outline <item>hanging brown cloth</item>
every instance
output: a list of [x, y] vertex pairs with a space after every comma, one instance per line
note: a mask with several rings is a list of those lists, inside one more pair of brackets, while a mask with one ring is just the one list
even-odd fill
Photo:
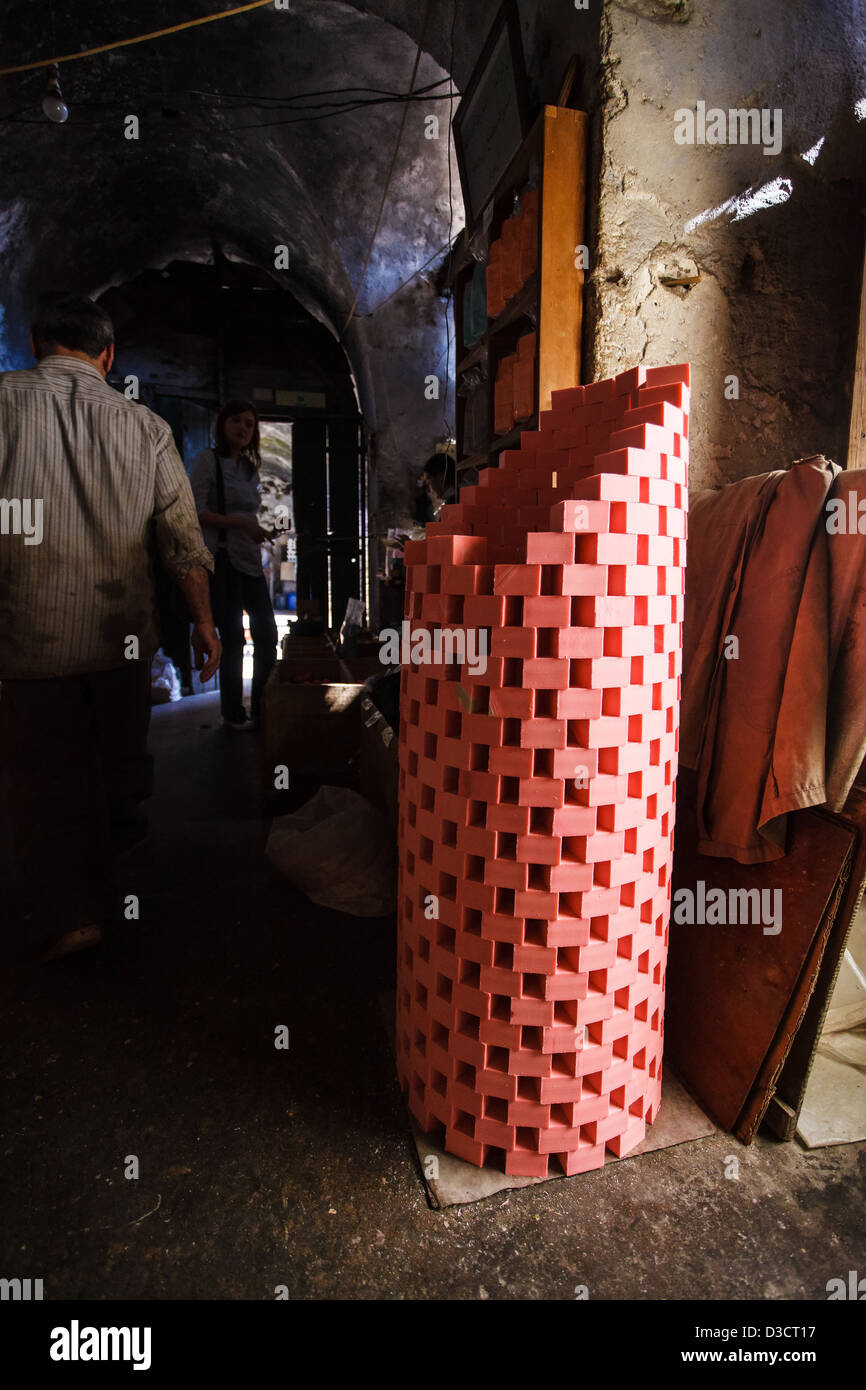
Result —
[[821, 804], [840, 810], [866, 753], [866, 534], [828, 532], [828, 501], [837, 497], [849, 508], [848, 492], [856, 489], [858, 473], [847, 474], [821, 456], [811, 456], [780, 470], [697, 495], [689, 518], [689, 558], [686, 587], [680, 758], [698, 773], [699, 852], [745, 863], [767, 862], [785, 854], [786, 816], [792, 810]]

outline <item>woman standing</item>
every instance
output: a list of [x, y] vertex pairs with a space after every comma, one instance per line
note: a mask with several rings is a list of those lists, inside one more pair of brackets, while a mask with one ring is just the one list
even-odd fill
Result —
[[[190, 464], [190, 479], [205, 542], [216, 559], [212, 585], [212, 610], [223, 646], [220, 674], [220, 698], [222, 718], [233, 730], [253, 729], [258, 718], [262, 691], [276, 660], [277, 631], [261, 558], [260, 544], [271, 537], [258, 523], [261, 487], [259, 473], [261, 463], [258, 413], [250, 402], [236, 399], [225, 403], [218, 414], [215, 430], [215, 448], [201, 451]], [[254, 654], [250, 717], [243, 706], [243, 682], [244, 610], [248, 614]]]

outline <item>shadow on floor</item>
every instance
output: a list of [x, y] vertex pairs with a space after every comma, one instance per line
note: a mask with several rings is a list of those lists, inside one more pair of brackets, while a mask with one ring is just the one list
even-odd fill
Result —
[[[44, 1278], [45, 1298], [273, 1298], [276, 1284], [288, 1284], [291, 1298], [573, 1298], [575, 1284], [588, 1284], [591, 1298], [825, 1297], [826, 1280], [857, 1266], [866, 1231], [858, 1179], [866, 1144], [806, 1155], [798, 1147], [760, 1143], [747, 1151], [725, 1135], [576, 1178], [437, 1213], [428, 1208], [379, 1006], [381, 992], [393, 989], [394, 921], [352, 918], [318, 909], [277, 878], [265, 859], [256, 737], [228, 733], [220, 724], [216, 696], [199, 696], [155, 710], [150, 744], [157, 761], [157, 792], [150, 806], [152, 834], [127, 863], [125, 891], [140, 898], [140, 921], [126, 924], [121, 952], [8, 972], [1, 989], [5, 1022], [3, 1188], [8, 1197], [0, 1275]], [[727, 1154], [740, 1155], [740, 1180], [725, 1180]], [[289, 1051], [273, 1048], [278, 1024], [290, 1029]], [[123, 1176], [137, 1158], [140, 1177]]]

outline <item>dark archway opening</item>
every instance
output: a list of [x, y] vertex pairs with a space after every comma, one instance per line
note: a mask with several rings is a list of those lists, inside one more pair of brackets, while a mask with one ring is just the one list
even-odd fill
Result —
[[[170, 423], [179, 451], [186, 462], [212, 442], [212, 423], [220, 403], [235, 396], [253, 401], [263, 421], [292, 424], [291, 505], [295, 546], [276, 549], [274, 577], [277, 595], [296, 593], [300, 612], [316, 612], [329, 627], [340, 624], [349, 597], [368, 601], [369, 584], [366, 563], [366, 465], [361, 417], [350, 367], [343, 349], [329, 329], [266, 273], [251, 264], [229, 260], [217, 252], [211, 264], [177, 260], [106, 291], [100, 299], [114, 320], [118, 347], [111, 383], [137, 397]], [[278, 577], [282, 562], [297, 566], [288, 580]]]

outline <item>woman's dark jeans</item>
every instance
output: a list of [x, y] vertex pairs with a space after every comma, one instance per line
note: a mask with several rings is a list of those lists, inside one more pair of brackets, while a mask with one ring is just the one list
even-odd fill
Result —
[[220, 667], [220, 701], [222, 717], [235, 723], [243, 719], [243, 655], [244, 637], [243, 612], [247, 611], [254, 650], [254, 656], [250, 714], [253, 719], [258, 719], [263, 688], [276, 661], [277, 630], [265, 576], [250, 576], [233, 569], [228, 583], [222, 586], [222, 593], [213, 593], [214, 621], [219, 631], [223, 649]]

